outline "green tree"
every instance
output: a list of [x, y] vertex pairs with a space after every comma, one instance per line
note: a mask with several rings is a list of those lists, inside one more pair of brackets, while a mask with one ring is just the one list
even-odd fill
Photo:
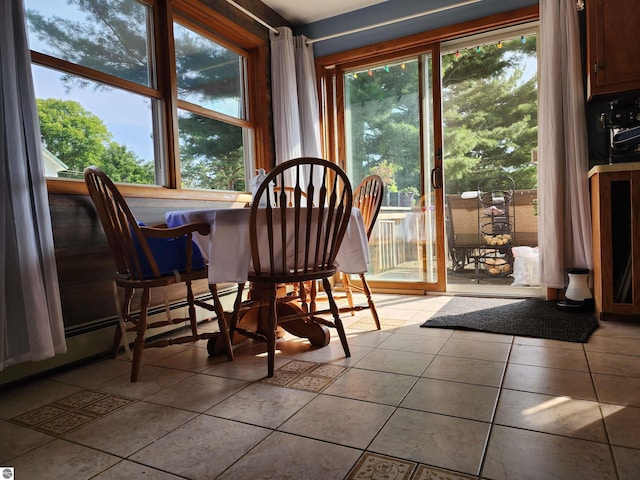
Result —
[[[45, 53], [137, 83], [150, 86], [148, 61], [149, 55], [146, 29], [148, 24], [146, 16], [146, 7], [140, 2], [129, 0], [70, 0], [66, 2], [69, 7], [85, 14], [84, 18], [71, 20], [55, 15], [46, 17], [31, 8], [26, 11], [30, 29], [45, 45]], [[85, 86], [89, 84], [78, 77], [68, 77], [67, 80]]]
[[[480, 178], [502, 172], [513, 176], [518, 188], [534, 188], [536, 181], [535, 167], [530, 164], [530, 154], [537, 141], [537, 96], [535, 79], [522, 81], [522, 64], [524, 58], [535, 58], [535, 37], [528, 37], [525, 43], [518, 39], [503, 43], [501, 48], [490, 46], [442, 56], [442, 67], [444, 143], [444, 157], [448, 191], [474, 190]], [[354, 181], [358, 181], [385, 160], [395, 165], [395, 180], [399, 189], [419, 186], [420, 125], [419, 84], [418, 63], [414, 61], [387, 67], [383, 66], [347, 77], [347, 99]]]
[[[197, 114], [181, 111], [179, 122], [181, 177], [183, 187], [246, 191], [243, 139], [242, 127], [216, 120]], [[175, 30], [175, 41], [179, 97], [190, 102], [204, 105], [217, 100], [230, 100], [233, 105], [240, 95], [238, 72], [240, 72], [238, 55], [185, 28], [180, 27]]]
[[100, 159], [99, 165], [112, 180], [118, 182], [140, 184], [154, 184], [154, 168], [152, 162], [143, 162], [138, 159], [134, 152], [128, 150], [126, 146], [113, 142], [109, 142]]
[[[443, 56], [443, 64], [447, 66], [444, 76], [448, 82], [443, 88], [444, 138], [444, 153], [447, 191], [458, 192], [476, 189], [481, 179], [502, 174], [512, 176], [517, 189], [536, 188], [536, 167], [530, 163], [531, 151], [537, 147], [537, 87], [535, 77], [523, 82], [522, 59], [535, 57], [535, 38], [530, 38], [524, 43], [517, 39], [504, 43], [502, 49], [487, 47], [484, 55], [474, 49]], [[485, 61], [492, 67], [475, 75], [471, 73], [480, 67], [480, 61]]]
[[183, 114], [179, 120], [181, 173], [183, 187], [214, 189], [241, 191], [246, 191], [244, 168], [244, 161], [242, 128], [194, 114]]
[[105, 144], [111, 140], [111, 135], [102, 121], [96, 116], [85, 110], [78, 102], [55, 99], [37, 99], [37, 103], [41, 134], [43, 145], [52, 153], [68, 166], [71, 171], [82, 172], [85, 166], [99, 163], [105, 148]]
[[347, 77], [347, 101], [350, 118], [350, 137], [353, 162], [352, 182], [357, 183], [365, 176], [388, 163], [392, 163], [395, 183], [398, 189], [410, 186], [419, 186], [419, 121], [420, 115], [418, 89], [418, 62], [408, 62], [403, 64], [372, 70], [371, 74], [363, 72]]
[[84, 168], [90, 165], [100, 166], [113, 180], [130, 183], [154, 184], [153, 164], [142, 161], [124, 146], [112, 141], [112, 135], [100, 118], [84, 109], [78, 102], [68, 100], [48, 99], [37, 99], [37, 105], [43, 146], [68, 166], [67, 176], [81, 179]]

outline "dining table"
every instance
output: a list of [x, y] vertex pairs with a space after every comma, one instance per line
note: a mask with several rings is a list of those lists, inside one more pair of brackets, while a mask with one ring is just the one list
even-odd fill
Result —
[[[244, 284], [248, 279], [248, 275], [253, 268], [249, 232], [251, 208], [210, 208], [206, 209], [168, 211], [165, 216], [168, 227], [176, 227], [189, 223], [204, 222], [209, 224], [211, 232], [207, 235], [194, 234], [194, 240], [208, 264], [208, 282], [213, 285], [228, 283]], [[335, 261], [339, 271], [349, 274], [365, 273], [368, 269], [369, 261], [369, 251], [365, 225], [361, 212], [358, 208], [352, 207], [349, 222]], [[282, 328], [296, 336], [306, 338], [315, 346], [326, 346], [330, 340], [328, 327], [317, 323], [300, 320], [285, 323]], [[252, 302], [248, 301], [241, 305], [239, 311], [234, 313], [239, 316], [237, 325], [248, 330], [255, 329], [259, 320], [259, 310], [250, 306]], [[303, 310], [293, 302], [282, 302], [277, 306], [286, 314], [290, 314], [292, 309], [297, 312]], [[208, 349], [210, 354], [218, 354], [220, 349], [214, 338], [209, 341]], [[258, 238], [266, 234], [266, 220], [258, 223]], [[233, 337], [233, 344], [243, 342], [246, 338], [236, 333]], [[249, 290], [249, 297], [257, 294], [252, 285]], [[281, 252], [273, 252], [276, 256]], [[290, 227], [289, 232], [295, 231]]]

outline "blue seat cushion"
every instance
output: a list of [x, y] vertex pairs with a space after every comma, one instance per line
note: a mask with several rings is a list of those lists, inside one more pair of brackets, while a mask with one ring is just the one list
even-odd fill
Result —
[[[147, 242], [162, 276], [172, 274], [175, 270], [183, 274], [186, 270], [186, 249], [187, 235], [176, 238], [147, 238]], [[152, 269], [143, 252], [137, 239], [134, 234], [133, 240], [140, 262], [144, 279], [155, 277]], [[206, 264], [198, 247], [192, 239], [193, 254], [192, 255], [192, 271], [198, 271], [206, 268]], [[146, 226], [143, 222], [138, 222], [138, 226]]]

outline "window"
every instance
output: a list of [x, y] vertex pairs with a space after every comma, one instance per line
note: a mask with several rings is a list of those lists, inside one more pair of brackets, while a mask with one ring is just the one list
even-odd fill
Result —
[[476, 190], [481, 179], [501, 174], [511, 176], [518, 190], [537, 188], [537, 165], [532, 161], [537, 147], [537, 24], [526, 24], [445, 42], [442, 47], [443, 77], [442, 81], [443, 127], [443, 152], [446, 190], [450, 194]]
[[43, 143], [46, 176], [62, 178], [81, 178], [84, 167], [97, 164], [117, 182], [187, 188], [245, 191], [247, 178], [253, 167], [253, 137], [255, 126], [251, 119], [247, 100], [249, 53], [238, 46], [216, 40], [214, 32], [199, 25], [197, 29], [184, 19], [172, 18], [174, 38], [156, 38], [156, 32], [163, 31], [158, 6], [163, 1], [117, 0], [51, 2], [47, 0], [25, 0], [29, 39], [32, 52], [34, 81]]
[[250, 128], [244, 99], [246, 63], [244, 57], [224, 47], [178, 23], [174, 23], [174, 31], [178, 96], [179, 140], [182, 187], [245, 191], [245, 179], [244, 130]]
[[433, 168], [433, 148], [432, 51], [427, 51], [410, 57], [393, 59], [382, 64], [370, 64], [347, 70], [343, 72], [344, 96], [344, 120], [347, 169], [353, 184], [359, 183], [366, 175], [375, 174], [381, 177], [385, 185], [385, 195], [373, 234], [375, 240], [371, 245], [371, 279], [401, 282], [425, 282], [433, 284], [438, 282], [437, 264], [434, 260], [434, 250], [436, 246], [435, 223], [435, 198], [422, 176]]

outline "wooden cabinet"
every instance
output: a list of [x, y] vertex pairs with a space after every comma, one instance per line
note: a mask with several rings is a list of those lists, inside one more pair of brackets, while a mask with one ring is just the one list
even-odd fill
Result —
[[588, 95], [590, 99], [595, 96], [611, 95], [640, 89], [640, 15], [640, 6], [637, 0], [586, 0]]
[[611, 319], [618, 316], [633, 316], [640, 320], [640, 162], [596, 166], [590, 172], [593, 243], [594, 298], [596, 311], [601, 320]]

